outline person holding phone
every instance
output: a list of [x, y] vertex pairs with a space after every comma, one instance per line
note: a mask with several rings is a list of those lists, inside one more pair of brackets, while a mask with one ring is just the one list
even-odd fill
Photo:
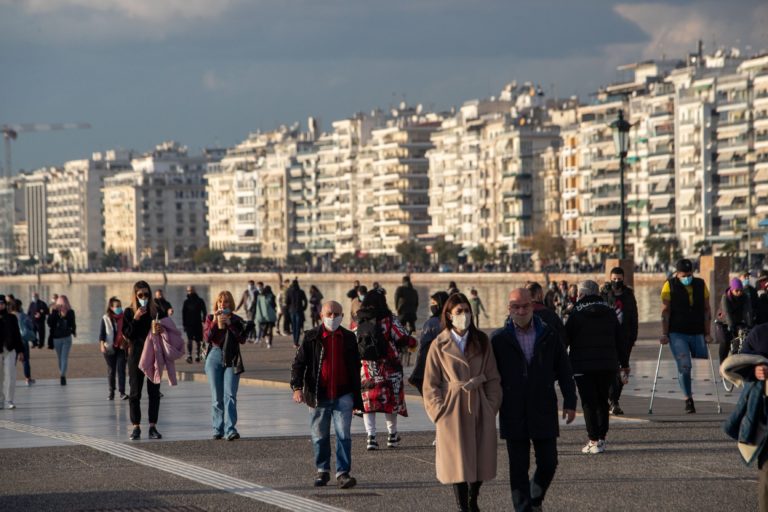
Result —
[[[123, 318], [122, 331], [126, 342], [128, 354], [129, 394], [129, 400], [130, 418], [133, 429], [129, 439], [138, 441], [141, 437], [141, 414], [140, 401], [145, 378], [145, 374], [138, 368], [145, 341], [151, 329], [156, 334], [164, 332], [159, 320], [168, 316], [167, 312], [157, 307], [156, 303], [152, 298], [152, 293], [149, 284], [144, 281], [139, 281], [134, 284], [131, 302], [130, 306], [123, 311]], [[160, 397], [160, 384], [154, 384], [150, 379], [146, 377], [148, 399], [149, 439], [162, 439], [156, 427], [159, 413]]]
[[237, 418], [237, 397], [240, 375], [244, 370], [239, 346], [246, 342], [246, 323], [242, 318], [234, 314], [235, 301], [231, 291], [220, 291], [214, 305], [214, 313], [206, 318], [203, 339], [209, 346], [205, 359], [205, 372], [209, 382], [212, 396], [212, 416], [213, 438], [217, 440], [226, 437], [229, 442], [241, 438], [236, 428]]

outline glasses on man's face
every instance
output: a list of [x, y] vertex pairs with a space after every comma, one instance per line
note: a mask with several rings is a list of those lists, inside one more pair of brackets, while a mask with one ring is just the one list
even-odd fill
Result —
[[513, 303], [509, 303], [508, 308], [511, 310], [525, 310], [531, 307], [533, 305], [530, 303], [519, 304]]
[[138, 292], [136, 296], [140, 299], [148, 299], [150, 296], [151, 295], [147, 292]]

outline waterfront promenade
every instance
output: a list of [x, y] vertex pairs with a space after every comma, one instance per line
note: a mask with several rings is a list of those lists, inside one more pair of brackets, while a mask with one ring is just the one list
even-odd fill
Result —
[[[362, 420], [353, 421], [353, 474], [360, 482], [354, 490], [342, 491], [332, 486], [319, 490], [311, 487], [313, 472], [305, 406], [292, 403], [287, 385], [293, 349], [287, 337], [279, 337], [272, 350], [250, 344], [244, 349], [246, 370], [239, 390], [239, 430], [244, 438], [234, 442], [210, 440], [209, 391], [200, 365], [179, 362], [182, 381], [174, 389], [164, 383], [159, 425], [163, 441], [128, 442], [127, 402], [107, 400], [104, 363], [95, 345], [75, 345], [70, 359], [69, 386], [59, 386], [52, 350], [32, 350], [32, 368], [38, 383], [28, 388], [19, 382], [15, 410], [0, 410], [0, 463], [5, 484], [0, 491], [0, 510], [9, 510], [236, 510], [282, 510], [439, 511], [453, 509], [451, 491], [437, 482], [434, 475], [433, 432], [414, 389], [408, 389], [409, 418], [400, 420], [403, 442], [398, 449], [365, 452]], [[658, 351], [654, 325], [644, 325], [633, 358], [633, 376], [621, 402], [627, 416], [612, 420], [607, 453], [596, 456], [581, 455], [585, 434], [582, 418], [562, 430], [558, 473], [545, 503], [545, 510], [591, 511], [596, 510], [756, 510], [756, 469], [742, 466], [733, 443], [719, 429], [737, 396], [721, 394], [724, 414], [717, 414], [707, 361], [697, 361], [694, 370], [698, 414], [684, 416], [670, 355], [665, 349], [653, 415], [648, 415], [648, 398]], [[510, 510], [506, 450], [500, 441], [498, 478], [482, 487], [482, 510]]]

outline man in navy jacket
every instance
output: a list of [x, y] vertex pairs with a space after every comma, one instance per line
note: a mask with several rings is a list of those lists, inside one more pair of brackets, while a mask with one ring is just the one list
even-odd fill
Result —
[[[522, 288], [513, 290], [509, 296], [510, 322], [492, 335], [491, 341], [501, 377], [503, 399], [499, 413], [501, 438], [506, 440], [510, 471], [510, 482], [513, 504], [516, 511], [528, 511], [541, 506], [546, 492], [554, 476], [557, 465], [558, 405], [553, 382], [557, 380], [564, 399], [563, 416], [570, 424], [574, 419], [577, 400], [573, 375], [566, 350], [557, 333], [533, 313], [533, 302], [529, 290]], [[537, 466], [531, 483], [528, 476], [531, 440], [534, 446]]]

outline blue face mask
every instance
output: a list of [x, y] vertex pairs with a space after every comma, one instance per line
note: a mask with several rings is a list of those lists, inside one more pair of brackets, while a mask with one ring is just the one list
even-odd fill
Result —
[[750, 279], [746, 279], [742, 280], [742, 283], [744, 287], [750, 286]]
[[692, 284], [693, 277], [691, 276], [685, 276], [687, 277], [679, 278], [679, 279], [681, 283], [685, 286], [688, 286]]
[[112, 308], [112, 310], [115, 315], [119, 315], [123, 313], [123, 308], [119, 306]]

